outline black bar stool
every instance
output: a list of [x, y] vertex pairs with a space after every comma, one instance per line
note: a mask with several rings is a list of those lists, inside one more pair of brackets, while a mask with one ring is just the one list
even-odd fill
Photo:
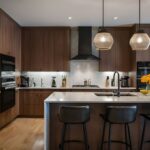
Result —
[[[118, 143], [125, 144], [126, 148], [126, 150], [128, 150], [128, 146], [132, 150], [132, 146], [130, 132], [129, 124], [134, 122], [136, 119], [137, 110], [137, 106], [108, 106], [106, 109], [106, 114], [104, 115], [101, 114], [100, 116], [103, 118], [104, 122], [102, 137], [101, 148], [101, 150], [103, 150], [103, 147], [104, 143], [108, 143], [108, 150], [112, 149], [111, 148], [111, 143]], [[111, 138], [111, 125], [117, 124], [124, 125], [125, 135], [125, 141], [121, 141], [113, 140]], [[105, 130], [107, 122], [109, 125], [109, 130], [108, 141], [104, 141], [105, 134]], [[128, 142], [129, 139], [129, 144]]]
[[[64, 150], [64, 144], [70, 142], [80, 142], [85, 144], [85, 149], [87, 150], [89, 149], [87, 133], [86, 124], [90, 119], [90, 110], [89, 106], [61, 106], [59, 110], [59, 120], [64, 124], [62, 132], [61, 144], [59, 145], [59, 149]], [[66, 131], [67, 127], [67, 125], [71, 125], [69, 124], [81, 124], [83, 127], [84, 141], [76, 140], [65, 140]]]
[[140, 150], [144, 149], [143, 148], [143, 144], [146, 143], [150, 143], [150, 140], [144, 140], [145, 136], [146, 125], [147, 121], [150, 121], [150, 114], [142, 114], [140, 115], [144, 118], [144, 122], [142, 132], [142, 138], [141, 139]]

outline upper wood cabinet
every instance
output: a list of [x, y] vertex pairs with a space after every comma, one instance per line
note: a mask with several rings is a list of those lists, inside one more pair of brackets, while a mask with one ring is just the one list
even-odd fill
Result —
[[25, 71], [67, 71], [69, 70], [70, 50], [70, 28], [66, 27], [27, 27], [22, 29], [22, 70]]
[[[150, 46], [149, 49], [144, 51], [136, 51], [136, 61], [150, 61]], [[141, 27], [150, 37], [150, 25], [149, 24], [147, 25], [141, 25]], [[139, 30], [138, 29], [138, 25], [135, 25], [134, 28], [135, 31]]]
[[54, 30], [54, 62], [53, 60], [54, 64], [54, 70], [57, 71], [68, 71], [69, 69], [70, 52], [71, 51], [70, 46], [71, 48], [70, 41], [70, 28], [68, 31], [68, 29], [63, 30], [58, 28], [59, 29]]
[[109, 28], [107, 29], [112, 35], [114, 39], [114, 43], [112, 49], [107, 51], [100, 51], [100, 59], [101, 57], [100, 64], [100, 71], [129, 71], [133, 68], [131, 68], [132, 64], [132, 52], [130, 47], [129, 42], [131, 35], [131, 28], [125, 27], [112, 27], [114, 28]]
[[0, 53], [8, 55], [13, 56], [16, 58], [16, 68], [17, 70], [21, 70], [21, 29], [19, 25], [12, 19], [2, 10], [0, 8]]

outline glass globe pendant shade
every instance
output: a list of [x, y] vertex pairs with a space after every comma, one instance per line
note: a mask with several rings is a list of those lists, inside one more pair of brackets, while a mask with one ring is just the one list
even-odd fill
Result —
[[114, 42], [113, 38], [111, 34], [105, 31], [104, 32], [102, 31], [103, 32], [98, 32], [94, 38], [94, 42], [93, 40], [95, 46], [97, 50], [110, 50], [112, 47]]
[[131, 37], [130, 41], [130, 45], [133, 51], [134, 50], [148, 50], [148, 49], [150, 45], [150, 39], [147, 33], [141, 32], [142, 33], [139, 32], [137, 33], [136, 33]]

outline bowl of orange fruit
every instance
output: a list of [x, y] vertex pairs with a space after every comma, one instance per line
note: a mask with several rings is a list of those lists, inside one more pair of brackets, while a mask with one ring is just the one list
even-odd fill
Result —
[[150, 93], [150, 90], [141, 89], [140, 92], [144, 95], [146, 95]]

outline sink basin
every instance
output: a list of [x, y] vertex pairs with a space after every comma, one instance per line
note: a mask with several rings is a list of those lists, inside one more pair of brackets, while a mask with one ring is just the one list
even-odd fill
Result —
[[[116, 94], [108, 92], [102, 93], [98, 92], [100, 93], [95, 93], [96, 96], [118, 96]], [[120, 96], [138, 96], [134, 93], [128, 93], [122, 92], [121, 91]]]
[[95, 93], [96, 96], [113, 96], [115, 94], [111, 93]]

